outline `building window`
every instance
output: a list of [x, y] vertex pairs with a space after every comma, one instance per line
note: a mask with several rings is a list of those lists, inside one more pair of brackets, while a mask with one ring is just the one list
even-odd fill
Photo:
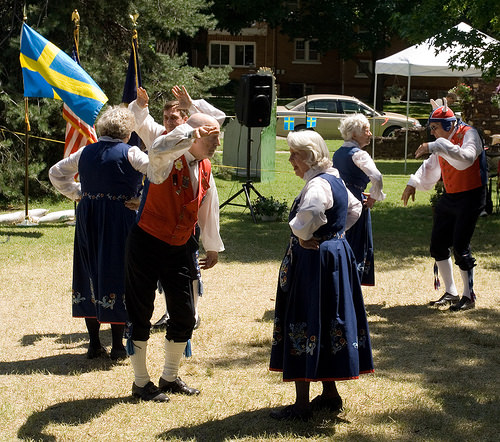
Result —
[[318, 63], [320, 59], [318, 48], [318, 41], [316, 40], [294, 39], [295, 47], [294, 62], [303, 62]]
[[210, 42], [210, 66], [222, 66], [229, 65], [233, 67], [244, 67], [255, 66], [255, 43], [231, 42]]
[[366, 70], [371, 73], [373, 72], [372, 65], [372, 61], [370, 60], [358, 60], [358, 63], [356, 63], [356, 71], [355, 78], [368, 78], [368, 75], [362, 70]]

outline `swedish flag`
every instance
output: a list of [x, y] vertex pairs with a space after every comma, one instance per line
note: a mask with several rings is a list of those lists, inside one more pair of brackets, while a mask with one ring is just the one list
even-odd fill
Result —
[[307, 119], [306, 126], [307, 128], [311, 128], [316, 127], [316, 117], [312, 117], [308, 116]]
[[45, 97], [59, 99], [65, 102], [68, 107], [80, 118], [88, 124], [92, 126], [103, 104], [107, 102], [108, 98], [90, 76], [70, 57], [27, 25], [23, 24], [21, 39], [20, 61], [23, 75], [25, 97]]
[[294, 117], [284, 117], [284, 130], [288, 130], [293, 131], [294, 129]]

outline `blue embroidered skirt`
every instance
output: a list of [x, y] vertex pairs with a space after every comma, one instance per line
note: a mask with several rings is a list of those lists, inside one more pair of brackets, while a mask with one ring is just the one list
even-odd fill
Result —
[[345, 238], [334, 238], [321, 243], [319, 251], [305, 249], [299, 246], [297, 242], [291, 244], [291, 260], [286, 277], [287, 286], [278, 285], [275, 312], [275, 318], [270, 366], [270, 370], [283, 372], [283, 381], [331, 381], [357, 378], [359, 374], [373, 372], [373, 363], [368, 326], [356, 262], [351, 248]]

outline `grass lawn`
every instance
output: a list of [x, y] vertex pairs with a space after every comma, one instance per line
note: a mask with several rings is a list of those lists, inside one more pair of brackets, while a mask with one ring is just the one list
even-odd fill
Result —
[[[376, 256], [376, 286], [363, 288], [371, 333], [376, 373], [337, 384], [346, 406], [340, 415], [317, 413], [309, 423], [280, 423], [269, 418], [269, 411], [294, 401], [294, 384], [282, 382], [279, 374], [268, 372], [275, 290], [279, 265], [288, 237], [287, 222], [253, 223], [247, 208], [227, 205], [221, 213], [221, 232], [226, 248], [216, 267], [203, 273], [205, 293], [200, 302], [201, 326], [193, 334], [193, 356], [182, 361], [180, 375], [189, 384], [203, 391], [199, 397], [172, 396], [168, 404], [137, 402], [131, 398], [132, 372], [129, 361], [114, 364], [105, 360], [86, 360], [87, 338], [83, 320], [71, 318], [71, 284], [73, 225], [48, 225], [33, 227], [0, 226], [0, 440], [39, 441], [297, 441], [497, 441], [499, 432], [500, 318], [500, 214], [480, 218], [471, 246], [478, 261], [475, 273], [477, 309], [460, 313], [431, 309], [426, 304], [443, 293], [433, 289], [432, 261], [427, 252], [432, 218], [428, 193], [418, 193], [416, 201], [404, 209], [399, 198], [407, 180], [402, 161], [376, 161], [383, 174], [387, 200], [376, 204], [372, 213]], [[254, 183], [261, 194], [286, 200], [290, 204], [304, 183], [292, 173], [287, 153], [276, 153], [276, 179], [269, 183]], [[157, 383], [163, 364], [163, 333], [155, 332], [149, 342], [148, 361], [151, 378]], [[240, 188], [242, 180], [216, 178], [221, 203]], [[72, 209], [72, 202], [63, 200], [55, 205], [45, 202], [31, 203], [31, 208], [44, 207], [54, 210]], [[154, 322], [165, 311], [162, 296], [157, 296]], [[111, 337], [109, 327], [103, 326], [103, 342], [109, 349]], [[418, 168], [419, 161], [408, 161], [408, 173]], [[311, 399], [321, 391], [316, 382], [312, 386]], [[457, 271], [457, 285], [460, 291], [462, 283]]]

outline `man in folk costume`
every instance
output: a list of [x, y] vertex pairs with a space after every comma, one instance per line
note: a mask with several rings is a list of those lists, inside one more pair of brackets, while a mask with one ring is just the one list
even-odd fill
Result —
[[[199, 390], [187, 386], [178, 375], [179, 364], [186, 344], [190, 338], [196, 322], [192, 281], [197, 273], [188, 244], [197, 222], [201, 230], [201, 240], [206, 251], [206, 257], [200, 260], [201, 269], [209, 269], [217, 263], [219, 254], [224, 248], [219, 232], [219, 201], [209, 159], [219, 145], [220, 126], [216, 119], [206, 114], [197, 113], [172, 131], [157, 138], [149, 151], [149, 162], [146, 182], [136, 224], [132, 229], [127, 241], [126, 258], [125, 296], [129, 320], [127, 324], [128, 350], [134, 372], [133, 396], [146, 400], [165, 402], [169, 400], [165, 392], [193, 395], [199, 394]], [[158, 280], [165, 291], [168, 311], [170, 316], [166, 331], [164, 368], [157, 387], [150, 379], [146, 364], [146, 350], [150, 332], [156, 287]]]
[[[136, 121], [135, 131], [144, 143], [146, 150], [150, 149], [155, 139], [170, 132], [181, 124], [185, 123], [190, 115], [199, 112], [213, 116], [222, 127], [226, 117], [225, 113], [216, 108], [203, 99], [197, 100], [192, 100], [185, 87], [173, 86], [172, 93], [177, 100], [166, 101], [163, 108], [163, 125], [156, 123], [150, 114], [148, 106], [149, 102], [149, 97], [146, 90], [142, 87], [137, 88], [137, 98], [129, 104], [129, 108], [134, 114]], [[193, 282], [193, 292], [196, 314], [196, 327], [199, 323], [198, 304], [199, 297], [203, 294], [203, 286], [200, 272], [197, 272], [197, 277]], [[195, 235], [191, 238], [190, 242], [193, 246], [193, 259], [198, 263], [198, 250], [199, 230], [197, 227]], [[169, 315], [167, 310], [158, 321], [152, 327], [162, 329], [166, 328]]]
[[[436, 261], [435, 267], [436, 287], [439, 287], [438, 271], [444, 282], [446, 291], [440, 299], [430, 302], [432, 306], [440, 307], [450, 305], [450, 311], [459, 311], [474, 308], [476, 297], [473, 288], [473, 271], [476, 261], [471, 255], [470, 243], [478, 217], [485, 205], [487, 176], [487, 164], [482, 140], [477, 130], [456, 118], [453, 112], [447, 105], [446, 99], [443, 99], [443, 105], [439, 106], [431, 99], [433, 108], [428, 121], [430, 130], [437, 140], [421, 144], [415, 154], [416, 158], [430, 154], [415, 174], [411, 176], [401, 198], [406, 206], [410, 197], [414, 200], [416, 190], [431, 190], [441, 177], [444, 185], [444, 193], [435, 206], [430, 248], [431, 255]], [[463, 292], [460, 298], [454, 282], [450, 248], [453, 247], [455, 262], [459, 267], [463, 282]]]

